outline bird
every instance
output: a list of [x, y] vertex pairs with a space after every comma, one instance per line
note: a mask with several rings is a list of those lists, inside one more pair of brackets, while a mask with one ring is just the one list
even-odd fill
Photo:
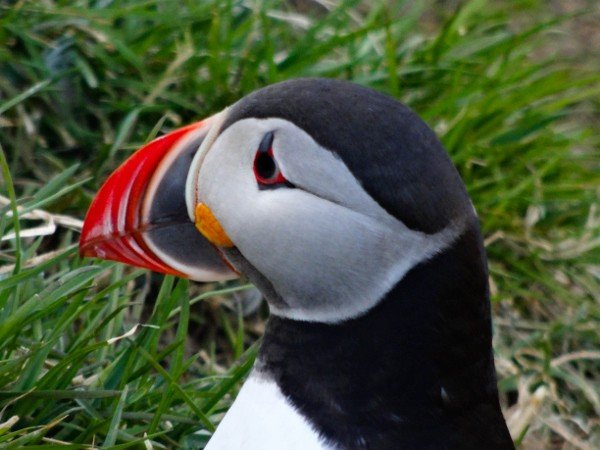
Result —
[[209, 118], [172, 131], [140, 148], [109, 177], [90, 205], [79, 242], [82, 256], [114, 260], [198, 281], [225, 281], [245, 276], [266, 298], [270, 313], [254, 367], [206, 448], [210, 450], [307, 450], [514, 449], [501, 409], [494, 363], [487, 263], [478, 217], [461, 177], [433, 130], [415, 112], [391, 96], [349, 81], [321, 78], [300, 78], [269, 85], [253, 92]]

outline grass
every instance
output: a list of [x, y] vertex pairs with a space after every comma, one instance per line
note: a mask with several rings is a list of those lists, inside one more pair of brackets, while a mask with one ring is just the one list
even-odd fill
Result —
[[600, 277], [599, 144], [598, 133], [600, 80], [597, 61], [567, 58], [554, 47], [568, 25], [583, 18], [549, 13], [545, 2], [530, 0], [503, 2], [471, 0], [451, 10], [431, 1], [321, 2], [229, 1], [26, 1], [0, 1], [0, 161], [3, 181], [0, 192], [0, 448], [202, 448], [252, 364], [266, 311], [244, 317], [236, 299], [247, 288], [242, 285], [197, 285], [105, 262], [78, 259], [76, 248], [81, 219], [101, 181], [135, 148], [157, 135], [217, 111], [258, 87], [297, 76], [322, 76], [348, 79], [393, 94], [416, 110], [436, 130], [463, 176], [483, 223], [490, 263], [499, 387], [511, 431], [522, 448], [594, 449], [600, 447]]

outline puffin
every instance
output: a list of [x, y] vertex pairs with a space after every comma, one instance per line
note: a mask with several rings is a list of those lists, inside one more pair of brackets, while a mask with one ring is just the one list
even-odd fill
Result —
[[244, 276], [258, 288], [268, 303], [270, 314], [254, 367], [205, 449], [212, 450], [392, 450], [514, 449], [500, 406], [494, 364], [487, 264], [478, 217], [459, 174], [434, 132], [411, 109], [386, 94], [343, 80], [308, 78], [288, 80], [259, 89], [209, 118], [178, 129], [143, 146], [110, 175], [93, 200], [85, 218], [79, 247], [82, 256], [108, 259], [202, 282], [226, 281]]

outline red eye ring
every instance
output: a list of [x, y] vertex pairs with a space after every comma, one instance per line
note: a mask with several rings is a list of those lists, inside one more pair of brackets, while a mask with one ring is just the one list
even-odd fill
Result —
[[283, 175], [274, 157], [272, 145], [273, 139], [273, 132], [268, 132], [263, 138], [256, 153], [254, 160], [253, 169], [256, 179], [259, 184], [269, 186], [286, 183], [287, 181]]

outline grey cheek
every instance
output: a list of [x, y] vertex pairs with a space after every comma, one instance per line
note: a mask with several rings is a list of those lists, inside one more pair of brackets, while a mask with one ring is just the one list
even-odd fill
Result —
[[[390, 264], [381, 260], [383, 245], [373, 241], [391, 239], [390, 233], [369, 218], [335, 204], [303, 194], [294, 196], [296, 201], [275, 201], [279, 206], [286, 205], [288, 209], [278, 211], [279, 220], [274, 221], [264, 220], [254, 224], [237, 242], [244, 255], [260, 273], [268, 277], [279, 296], [284, 298], [289, 308], [272, 305], [275, 311], [283, 310], [290, 311], [312, 310], [316, 315], [326, 310], [334, 315], [343, 306], [353, 313], [352, 303], [363, 300], [366, 295], [365, 289], [376, 280], [380, 266]], [[388, 252], [390, 262], [399, 256]], [[361, 305], [355, 305], [357, 309], [361, 309]]]
[[[392, 286], [399, 281], [410, 268], [444, 248], [456, 237], [460, 227], [451, 227], [436, 235], [428, 235], [410, 230], [380, 207], [363, 189], [345, 165], [328, 150], [318, 147], [303, 131], [280, 119], [248, 120], [235, 124], [220, 137], [207, 155], [200, 174], [200, 193], [238, 248], [223, 250], [234, 266], [247, 275], [269, 301], [272, 313], [298, 320], [336, 322], [360, 315], [375, 305]], [[260, 133], [268, 129], [276, 129], [276, 144], [283, 150], [277, 154], [285, 176], [302, 188], [259, 191], [252, 173], [253, 145], [258, 143]]]
[[289, 306], [277, 292], [270, 281], [266, 278], [242, 255], [236, 247], [228, 249], [222, 249], [223, 253], [229, 262], [239, 271], [248, 277], [249, 280], [258, 288], [270, 305], [273, 305], [278, 308], [288, 308]]
[[366, 193], [353, 174], [340, 158], [333, 152], [320, 146], [308, 135], [287, 122], [279, 120], [271, 119], [278, 125], [276, 155], [279, 159], [283, 171], [288, 180], [297, 186], [314, 195], [376, 219], [391, 223], [397, 221], [388, 214]]

